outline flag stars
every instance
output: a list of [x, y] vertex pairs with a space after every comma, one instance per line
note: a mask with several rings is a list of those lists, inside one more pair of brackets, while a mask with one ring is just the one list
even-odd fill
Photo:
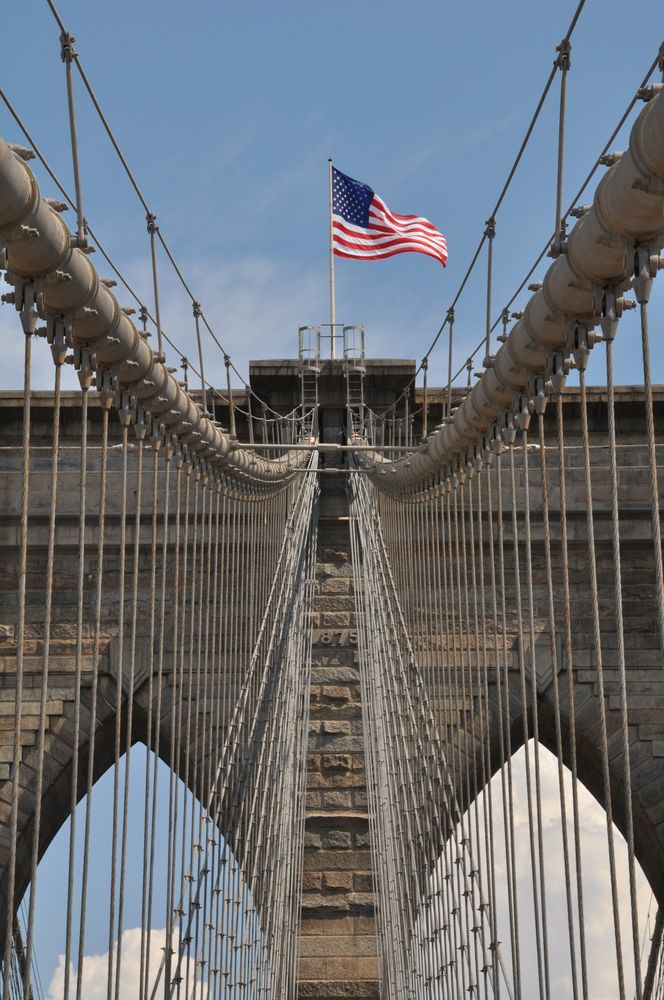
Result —
[[368, 226], [369, 208], [374, 195], [373, 190], [363, 183], [353, 179], [333, 168], [333, 213], [341, 217], [350, 224], [364, 227]]

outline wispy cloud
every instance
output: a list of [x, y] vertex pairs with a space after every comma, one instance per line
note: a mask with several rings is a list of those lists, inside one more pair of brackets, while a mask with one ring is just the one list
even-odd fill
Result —
[[[122, 937], [121, 966], [119, 985], [119, 1000], [135, 1000], [139, 993], [141, 962], [141, 928], [124, 930]], [[82, 967], [82, 994], [86, 1000], [106, 1000], [107, 993], [109, 953], [85, 955]], [[166, 938], [165, 930], [153, 929], [151, 935], [149, 982], [154, 983], [163, 954]], [[48, 986], [48, 1000], [61, 1000], [64, 993], [65, 956], [60, 954], [57, 967]], [[199, 994], [202, 1000], [207, 1000], [207, 988], [199, 980]], [[193, 984], [195, 962], [191, 959], [188, 964], [188, 974]], [[77, 972], [71, 965], [71, 982], [76, 984]], [[183, 963], [182, 975], [187, 976], [187, 963]], [[114, 968], [117, 955], [117, 942], [114, 948]]]
[[[584, 924], [590, 996], [595, 1000], [614, 1000], [618, 992], [615, 937], [604, 810], [584, 787], [579, 785], [581, 828], [582, 882], [585, 913]], [[542, 811], [542, 834], [545, 863], [545, 885], [548, 955], [552, 996], [572, 996], [572, 983], [569, 938], [567, 932], [567, 896], [564, 870], [557, 762], [550, 752], [540, 747]], [[527, 794], [525, 775], [525, 752], [522, 748], [513, 758], [515, 855], [517, 860], [517, 896], [523, 996], [538, 996], [538, 986]], [[499, 775], [492, 780], [493, 824], [495, 834], [498, 937], [501, 942], [504, 962], [508, 966], [511, 947], [507, 898], [507, 873], [503, 835], [503, 816]], [[614, 829], [622, 948], [627, 994], [632, 996], [634, 980], [626, 844], [618, 831]], [[571, 856], [572, 901], [576, 951], [578, 955], [578, 891], [573, 858], [574, 845], [571, 818], [571, 773], [565, 769], [564, 785], [568, 809], [568, 834]], [[652, 894], [644, 875], [637, 866], [637, 895], [642, 940], [646, 930], [646, 918]], [[480, 797], [480, 823], [483, 823], [485, 797]], [[532, 742], [530, 748], [532, 767]]]

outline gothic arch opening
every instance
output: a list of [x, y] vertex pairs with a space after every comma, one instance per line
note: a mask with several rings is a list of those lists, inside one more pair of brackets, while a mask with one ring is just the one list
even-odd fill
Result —
[[[38, 865], [31, 982], [35, 1000], [60, 1000], [64, 995], [75, 996], [79, 982], [84, 1000], [106, 1000], [109, 979], [116, 984], [120, 1000], [149, 997], [158, 983], [157, 996], [164, 996], [164, 979], [180, 980], [188, 997], [196, 985], [196, 995], [204, 1000], [216, 995], [239, 996], [240, 984], [254, 970], [263, 977], [264, 997], [270, 998], [270, 963], [257, 905], [229, 843], [181, 779], [172, 777], [169, 766], [140, 742], [131, 749], [125, 827], [123, 802], [128, 758], [123, 754], [117, 769], [109, 767], [93, 786], [87, 849], [85, 828], [88, 796], [78, 802], [74, 826], [74, 861], [70, 873], [71, 817], [64, 820]], [[18, 926], [24, 947], [27, 937], [31, 886], [27, 888], [18, 910]], [[165, 967], [164, 956], [171, 950], [170, 970]], [[84, 875], [87, 881], [84, 905], [81, 899]], [[66, 913], [70, 897], [70, 928], [68, 933]], [[118, 793], [114, 823], [114, 796]], [[121, 867], [124, 841], [124, 873]]]
[[[551, 996], [574, 996], [572, 964], [574, 960], [578, 995], [582, 994], [582, 977], [586, 974], [589, 994], [594, 1000], [613, 1000], [619, 995], [606, 816], [603, 808], [581, 781], [577, 781], [579, 828], [575, 839], [572, 800], [572, 773], [563, 764], [563, 782], [569, 862], [569, 890], [565, 872], [558, 761], [544, 745], [539, 744], [540, 817], [539, 822], [535, 786], [535, 747], [532, 739], [513, 754], [510, 766], [497, 771], [473, 804], [464, 813], [429, 879], [426, 900], [419, 913], [415, 938], [424, 943], [423, 976], [441, 976], [440, 967], [455, 959], [454, 949], [478, 949], [480, 979], [483, 974], [482, 962], [490, 962], [494, 941], [498, 941], [502, 996], [507, 982], [515, 995], [539, 997], [539, 974], [548, 979]], [[635, 996], [627, 844], [615, 824], [613, 828], [620, 934], [626, 996]], [[657, 905], [651, 887], [637, 862], [636, 882], [642, 977], [645, 971]], [[528, 810], [527, 756], [530, 769], [531, 793], [531, 818]], [[452, 944], [445, 950], [440, 941], [446, 932]], [[465, 922], [464, 905], [477, 919]], [[575, 860], [577, 838], [581, 866], [578, 873]], [[572, 922], [571, 941], [568, 925], [568, 897]], [[520, 978], [520, 995], [515, 990], [515, 980]]]

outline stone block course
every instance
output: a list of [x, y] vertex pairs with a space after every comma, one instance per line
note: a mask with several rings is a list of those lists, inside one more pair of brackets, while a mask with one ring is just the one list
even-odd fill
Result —
[[320, 765], [324, 770], [331, 771], [349, 771], [352, 767], [352, 756], [349, 754], [342, 754], [336, 753], [334, 754], [323, 754], [320, 758]]
[[[352, 589], [352, 582], [351, 578], [344, 576], [335, 576], [331, 577], [325, 577], [320, 580], [320, 595], [347, 595], [351, 593]], [[317, 606], [321, 607], [324, 603], [326, 607], [328, 603], [320, 598], [317, 602]]]
[[350, 849], [352, 846], [352, 835], [351, 831], [345, 830], [334, 830], [321, 834], [321, 846], [326, 849]]
[[[325, 493], [331, 480], [323, 479], [323, 507], [338, 518], [326, 517], [319, 522], [319, 561], [316, 568], [316, 587], [313, 628], [316, 641], [313, 647], [311, 714], [307, 784], [307, 844], [305, 848], [302, 904], [303, 916], [298, 996], [305, 999], [378, 997], [374, 908], [368, 828], [361, 714], [361, 692], [353, 630], [355, 626], [353, 586], [347, 522], [337, 520], [347, 514], [343, 485], [332, 506], [325, 506]], [[363, 805], [359, 812], [353, 795], [359, 792]]]
[[[354, 875], [352, 872], [326, 871], [322, 873], [322, 883], [323, 889], [330, 892], [349, 891], [353, 890]], [[347, 846], [345, 845], [328, 845], [331, 846]]]

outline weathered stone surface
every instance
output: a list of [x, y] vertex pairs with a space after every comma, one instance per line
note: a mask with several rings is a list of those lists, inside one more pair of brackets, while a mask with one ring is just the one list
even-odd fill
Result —
[[334, 576], [330, 578], [323, 578], [320, 583], [320, 593], [326, 595], [344, 595], [350, 593], [351, 587], [351, 580], [347, 577]]
[[[307, 842], [305, 848], [302, 906], [303, 916], [298, 996], [302, 998], [361, 998], [378, 997], [375, 924], [370, 851], [366, 804], [358, 810], [352, 794], [358, 792], [360, 802], [366, 803], [366, 779], [364, 763], [359, 674], [356, 659], [356, 637], [347, 521], [338, 521], [348, 514], [343, 483], [327, 477], [322, 480], [321, 510], [335, 511], [336, 520], [330, 516], [319, 522], [319, 557], [316, 589], [312, 672], [311, 717], [307, 785]], [[337, 491], [333, 504], [326, 494]], [[360, 960], [372, 963], [368, 966], [358, 964]], [[327, 542], [334, 535], [334, 546]]]
[[346, 981], [334, 982], [326, 982], [318, 980], [307, 980], [300, 979], [298, 990], [298, 1000], [376, 1000], [380, 997], [379, 984], [375, 979], [363, 982], [357, 980], [350, 982]]
[[[319, 935], [309, 934], [304, 936], [301, 943], [300, 954], [302, 958], [321, 956], [332, 957], [336, 956], [351, 957], [374, 957], [376, 949], [375, 935], [361, 935], [357, 934], [351, 935]], [[319, 922], [324, 925], [324, 921]]]
[[352, 766], [352, 758], [350, 754], [337, 754], [323, 754], [320, 759], [320, 765], [324, 770], [331, 771], [349, 771]]
[[350, 830], [333, 830], [322, 834], [321, 839], [323, 849], [350, 849], [352, 846], [352, 834]]
[[[321, 476], [323, 491], [316, 587], [315, 626], [330, 635], [317, 635], [314, 650], [306, 857], [302, 883], [304, 920], [302, 934], [320, 939], [307, 957], [317, 960], [300, 986], [301, 998], [378, 997], [377, 972], [357, 963], [373, 957], [357, 950], [374, 941], [373, 868], [368, 827], [359, 680], [352, 578], [343, 477]], [[634, 392], [618, 397], [617, 410], [621, 463], [621, 536], [623, 555], [623, 604], [628, 665], [628, 716], [636, 824], [636, 853], [661, 903], [664, 897], [664, 685], [653, 611], [653, 562], [646, 477], [629, 471], [643, 465], [643, 402]], [[578, 441], [578, 402], [565, 395], [566, 429], [570, 441], [568, 479], [570, 566], [574, 612], [572, 665], [559, 655], [561, 680], [570, 665], [575, 681], [580, 777], [600, 799], [598, 692], [588, 580], [587, 532]], [[72, 564], [57, 565], [47, 712], [45, 776], [50, 798], [45, 803], [43, 836], [47, 842], [67, 814], [69, 799], [67, 776], [73, 756], [72, 691], [76, 637], [76, 575]], [[617, 824], [624, 826], [622, 778], [624, 767], [620, 722], [620, 696], [611, 555], [605, 397], [591, 392], [596, 542], [603, 621], [602, 645], [612, 790]], [[49, 484], [49, 460], [35, 448], [34, 497], [37, 514], [28, 567], [24, 709], [22, 716], [19, 822], [23, 844], [29, 844], [36, 761], [35, 745], [43, 649], [43, 595]], [[5, 556], [0, 587], [0, 783], [0, 826], [7, 822], [16, 652], [15, 609], [19, 439], [14, 433], [7, 459], [14, 471], [0, 479], [0, 527]], [[118, 682], [126, 684], [126, 674], [117, 657], [117, 525], [109, 522], [109, 549], [105, 561], [108, 589], [103, 601], [99, 701], [99, 766], [110, 763], [104, 728], [112, 723]], [[534, 594], [539, 633], [534, 650], [541, 712], [539, 734], [546, 745], [555, 746], [541, 513], [537, 490], [531, 492], [533, 507]], [[473, 699], [441, 688], [431, 702], [442, 726], [463, 727], [472, 745], [480, 737]], [[508, 612], [507, 637], [512, 698], [509, 708], [513, 732], [519, 732], [518, 637], [515, 613]], [[88, 737], [92, 631], [90, 610], [93, 588], [87, 588], [82, 668], [84, 741]], [[413, 637], [416, 650], [430, 649], [426, 670], [451, 659], [454, 641], [422, 635]], [[77, 509], [76, 463], [63, 449], [61, 495], [66, 509]], [[496, 734], [497, 707], [494, 658], [489, 656], [489, 722], [493, 764], [501, 760]], [[140, 651], [134, 736], [144, 740], [146, 659]], [[144, 562], [139, 599], [138, 646], [146, 640], [148, 624], [147, 567]], [[92, 516], [88, 528], [87, 579], [95, 572], [95, 524]], [[416, 603], [434, 599], [429, 583], [413, 580], [412, 595]], [[554, 577], [560, 579], [559, 526], [552, 517]], [[558, 501], [559, 479], [552, 455], [550, 493], [554, 510]], [[76, 549], [76, 524], [64, 523], [61, 541]], [[664, 394], [658, 388], [656, 398], [657, 434], [662, 436]], [[514, 579], [508, 564], [505, 595], [508, 608], [514, 608]], [[517, 466], [517, 507], [524, 505], [524, 473]], [[561, 684], [563, 726], [570, 715], [565, 684]], [[166, 638], [164, 672], [170, 677], [173, 651]], [[0, 873], [6, 857], [6, 830], [0, 829]], [[207, 726], [216, 707], [211, 706], [197, 723]], [[471, 633], [463, 639], [473, 655], [477, 642]], [[458, 799], [464, 803], [464, 784], [456, 774]], [[164, 684], [164, 706], [170, 705], [170, 687]], [[511, 527], [506, 523], [506, 543], [511, 546]], [[324, 951], [334, 937], [344, 941]], [[548, 435], [554, 417], [546, 414]], [[35, 442], [41, 431], [36, 417]]]
[[344, 891], [342, 890], [351, 891], [353, 888], [354, 876], [352, 872], [322, 872], [322, 888], [331, 892]]

